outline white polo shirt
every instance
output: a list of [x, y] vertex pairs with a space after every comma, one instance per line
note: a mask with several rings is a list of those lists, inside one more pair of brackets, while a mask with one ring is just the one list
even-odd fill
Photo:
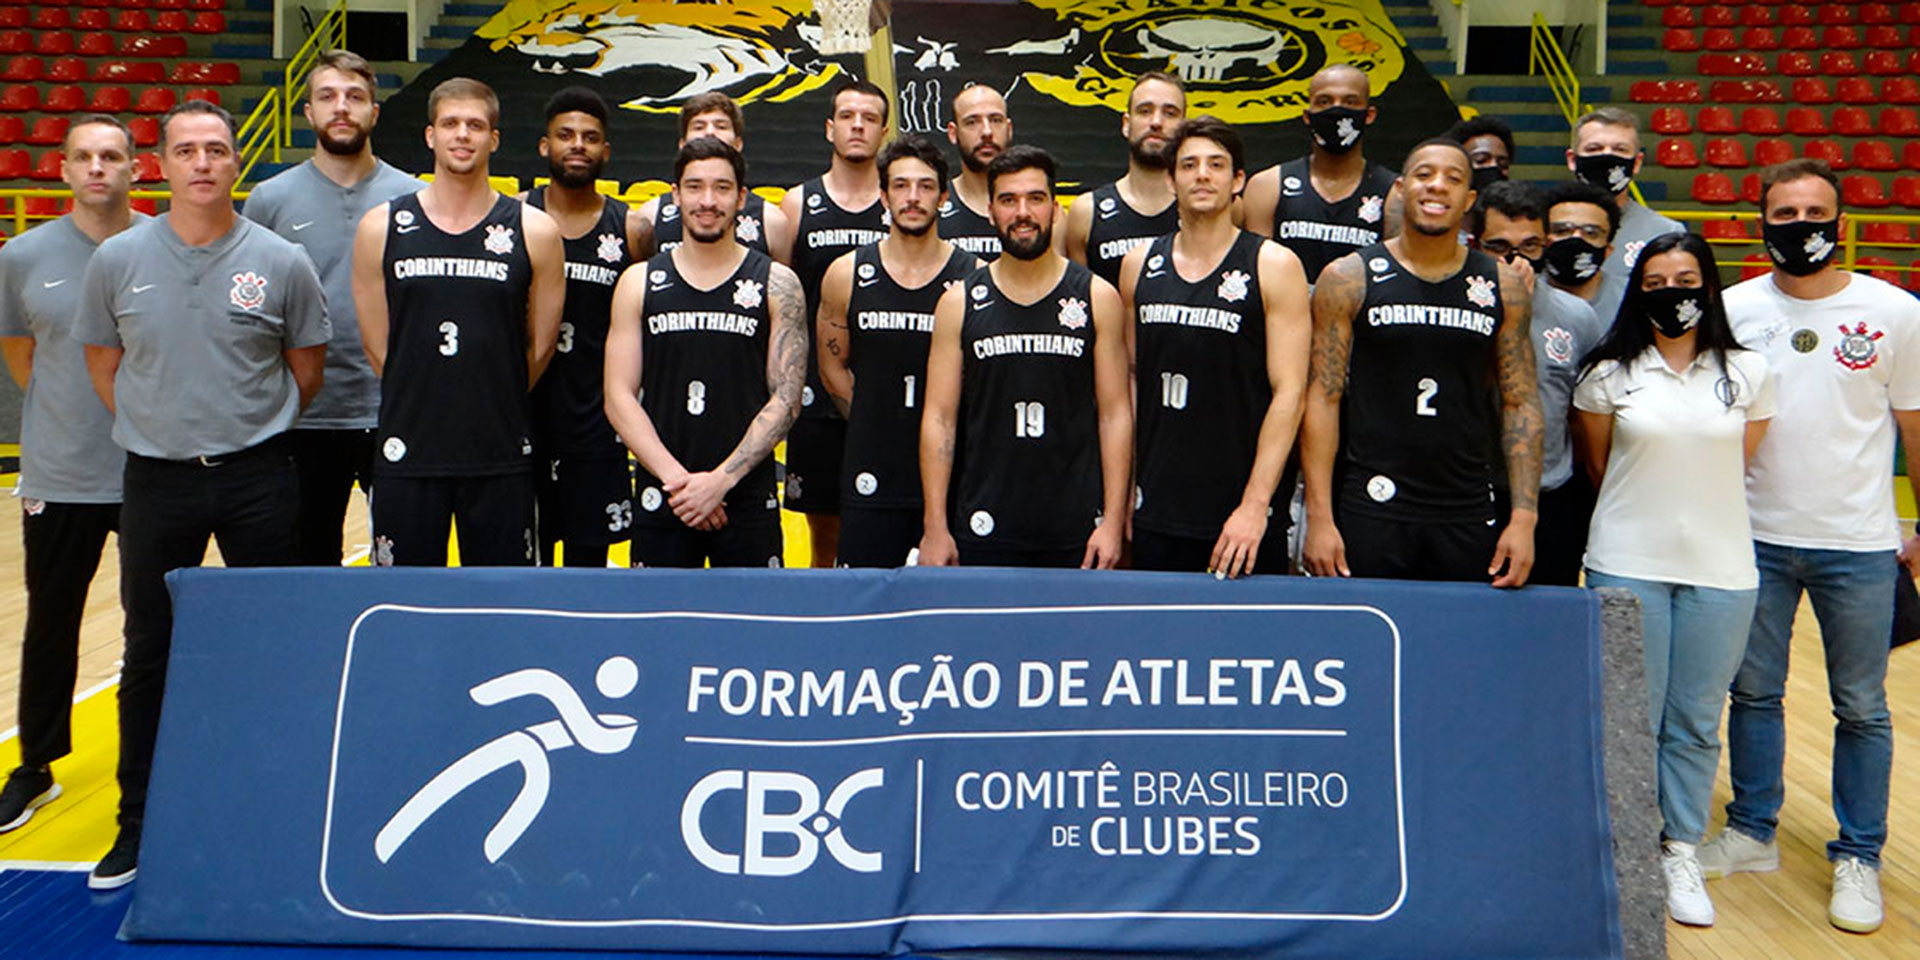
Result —
[[1747, 492], [1755, 540], [1796, 548], [1868, 552], [1899, 549], [1901, 540], [1894, 502], [1893, 467], [1896, 426], [1892, 411], [1920, 408], [1920, 300], [1899, 288], [1864, 274], [1854, 274], [1846, 287], [1830, 297], [1803, 301], [1781, 292], [1770, 273], [1728, 288], [1723, 300], [1739, 342], [1764, 355], [1775, 373], [1779, 410], [1748, 471]]
[[1764, 356], [1744, 349], [1729, 354], [1726, 375], [1711, 353], [1703, 353], [1682, 373], [1671, 370], [1654, 347], [1628, 363], [1602, 362], [1576, 388], [1573, 404], [1579, 410], [1613, 417], [1612, 440], [1606, 471], [1592, 518], [1585, 563], [1589, 569], [1617, 576], [1729, 590], [1754, 589], [1758, 583], [1745, 495], [1744, 436], [1748, 422], [1770, 419], [1775, 411], [1772, 378]]

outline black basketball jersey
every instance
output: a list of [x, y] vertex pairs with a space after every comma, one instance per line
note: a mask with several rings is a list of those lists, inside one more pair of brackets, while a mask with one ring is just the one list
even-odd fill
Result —
[[953, 533], [961, 545], [1028, 550], [1068, 549], [1085, 544], [1102, 508], [1090, 271], [1071, 262], [1056, 288], [1030, 305], [1013, 304], [997, 287], [988, 268], [978, 268], [966, 280], [966, 306], [961, 337], [963, 372], [960, 420], [960, 469], [953, 502]]
[[[737, 242], [763, 253], [769, 253], [765, 213], [766, 200], [757, 194], [748, 191], [744, 207], [736, 216], [734, 235]], [[669, 252], [683, 243], [683, 227], [680, 210], [673, 202], [670, 194], [663, 194], [657, 207], [654, 226], [656, 249], [660, 252]]]
[[382, 266], [390, 327], [379, 418], [378, 472], [399, 476], [484, 476], [526, 471], [531, 465], [531, 449], [527, 395], [527, 304], [532, 268], [522, 229], [522, 204], [502, 195], [479, 224], [457, 236], [443, 232], [424, 214], [415, 193], [392, 199]]
[[990, 218], [975, 212], [959, 199], [957, 190], [950, 190], [949, 198], [939, 209], [938, 231], [941, 238], [951, 242], [960, 249], [973, 255], [983, 262], [990, 262], [998, 258], [1002, 251], [1001, 239]]
[[1165, 209], [1155, 214], [1143, 214], [1132, 208], [1120, 194], [1116, 182], [1095, 188], [1091, 196], [1075, 202], [1091, 202], [1095, 205], [1086, 246], [1087, 265], [1092, 272], [1118, 287], [1121, 264], [1126, 254], [1137, 246], [1177, 230], [1179, 225], [1177, 203], [1169, 203]]
[[954, 248], [942, 272], [918, 289], [902, 288], [886, 270], [876, 244], [856, 249], [854, 279], [846, 316], [855, 385], [842, 470], [842, 504], [914, 509], [922, 505], [918, 447], [930, 339], [936, 304], [948, 287], [960, 284], [977, 265], [976, 257]]
[[1266, 363], [1265, 305], [1259, 283], [1258, 256], [1265, 239], [1243, 230], [1217, 266], [1199, 282], [1187, 282], [1174, 270], [1171, 235], [1153, 241], [1135, 289], [1136, 401], [1136, 526], [1184, 537], [1213, 537], [1239, 503], [1253, 465], [1259, 431], [1272, 398]]
[[[614, 288], [622, 272], [633, 262], [626, 234], [627, 204], [612, 198], [603, 198], [602, 216], [583, 236], [564, 240], [567, 281], [564, 310], [553, 357], [532, 393], [534, 439], [544, 457], [624, 458], [626, 450], [605, 415], [603, 388], [604, 357]], [[527, 205], [545, 210], [545, 186], [528, 192]]]
[[[879, 199], [862, 211], [847, 211], [837, 205], [825, 189], [823, 178], [815, 178], [797, 188], [805, 192], [790, 264], [800, 280], [806, 300], [806, 315], [810, 320], [818, 315], [821, 282], [827, 269], [835, 259], [859, 246], [878, 242], [887, 236], [885, 203]], [[839, 415], [819, 379], [816, 355], [808, 350], [808, 372], [806, 385], [803, 389], [801, 417], [838, 419]]]
[[[733, 275], [710, 290], [695, 289], [679, 274], [671, 252], [656, 254], [646, 265], [648, 283], [641, 317], [642, 347], [641, 402], [664, 445], [688, 471], [717, 469], [737, 445], [769, 398], [767, 361], [772, 321], [767, 295], [770, 258], [749, 249]], [[730, 524], [778, 521], [772, 457], [760, 462], [730, 491], [724, 501]], [[637, 472], [640, 524], [678, 525], [660, 483], [643, 465]]]
[[1353, 320], [1348, 379], [1342, 403], [1338, 487], [1342, 509], [1400, 520], [1476, 520], [1492, 518], [1491, 484], [1500, 423], [1494, 408], [1495, 333], [1503, 317], [1497, 262], [1481, 251], [1469, 251], [1461, 271], [1439, 282], [1428, 282], [1407, 271], [1380, 243], [1360, 250], [1366, 275], [1365, 296]]
[[1348, 198], [1329, 203], [1315, 190], [1309, 175], [1309, 159], [1304, 157], [1279, 166], [1280, 191], [1274, 215], [1274, 239], [1291, 249], [1301, 260], [1309, 284], [1314, 283], [1325, 265], [1359, 248], [1380, 242], [1386, 200], [1396, 177], [1392, 170], [1376, 164], [1369, 164], [1357, 188]]

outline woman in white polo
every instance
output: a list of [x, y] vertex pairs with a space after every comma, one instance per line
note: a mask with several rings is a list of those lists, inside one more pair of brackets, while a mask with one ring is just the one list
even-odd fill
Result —
[[1662, 863], [1670, 915], [1682, 924], [1711, 925], [1714, 914], [1694, 851], [1704, 838], [1719, 749], [1719, 725], [1730, 682], [1741, 661], [1756, 601], [1758, 581], [1745, 498], [1744, 469], [1775, 410], [1771, 375], [1763, 357], [1736, 343], [1723, 310], [1717, 266], [1709, 246], [1695, 234], [1656, 237], [1643, 248], [1629, 276], [1626, 296], [1611, 331], [1586, 359], [1574, 397], [1576, 448], [1599, 491], [1585, 559], [1587, 586], [1627, 588], [1640, 598], [1652, 724], [1658, 747], [1658, 795], [1664, 822]]

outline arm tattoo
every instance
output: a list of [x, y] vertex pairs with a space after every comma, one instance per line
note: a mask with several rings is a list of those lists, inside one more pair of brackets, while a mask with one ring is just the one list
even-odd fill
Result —
[[1503, 405], [1501, 436], [1513, 509], [1536, 510], [1543, 448], [1544, 418], [1539, 402], [1536, 363], [1530, 336], [1532, 294], [1504, 265], [1500, 271], [1501, 294], [1506, 315], [1496, 335], [1496, 368]]
[[1344, 394], [1352, 342], [1352, 322], [1361, 304], [1364, 287], [1358, 256], [1350, 255], [1327, 266], [1322, 272], [1313, 290], [1312, 301], [1313, 326], [1309, 375], [1309, 390], [1317, 387], [1327, 399], [1337, 400]]
[[738, 476], [760, 463], [786, 434], [799, 414], [801, 392], [806, 376], [808, 343], [804, 296], [794, 274], [789, 270], [777, 267], [769, 273], [769, 291], [774, 323], [771, 333], [769, 375], [769, 399], [750, 424], [746, 434], [721, 468], [728, 474]]

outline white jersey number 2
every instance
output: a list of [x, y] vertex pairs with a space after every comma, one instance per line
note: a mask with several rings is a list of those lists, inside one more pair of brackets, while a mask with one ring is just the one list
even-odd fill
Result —
[[1437, 417], [1437, 411], [1430, 403], [1439, 390], [1437, 382], [1431, 378], [1423, 378], [1418, 381], [1418, 392], [1416, 396], [1415, 411], [1418, 416]]

